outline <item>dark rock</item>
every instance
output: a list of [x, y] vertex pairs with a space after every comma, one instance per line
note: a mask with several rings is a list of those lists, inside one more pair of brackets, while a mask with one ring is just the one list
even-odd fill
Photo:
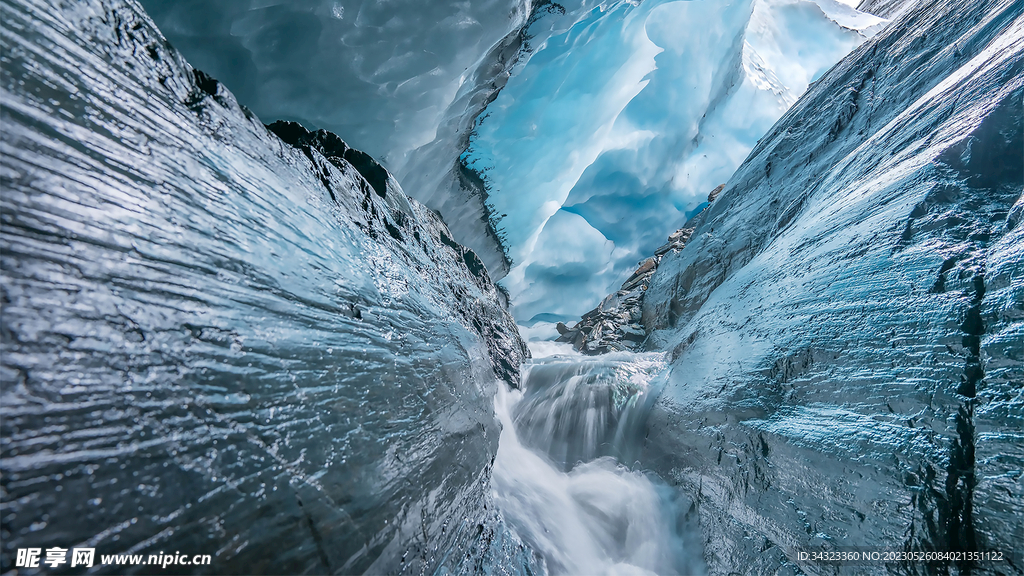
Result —
[[467, 248], [463, 250], [463, 255], [462, 253], [463, 261], [467, 268], [475, 277], [487, 278], [487, 272], [484, 265], [473, 251]]
[[309, 146], [315, 149], [327, 158], [343, 158], [350, 148], [342, 139], [335, 134], [325, 130], [310, 131], [297, 122], [285, 121], [276, 121], [265, 126], [283, 141], [293, 147]]
[[388, 171], [369, 155], [364, 152], [350, 147], [338, 136], [328, 131], [321, 129], [314, 132], [307, 129], [298, 123], [289, 121], [276, 121], [265, 126], [288, 144], [297, 147], [309, 146], [322, 154], [329, 160], [336, 161], [342, 159], [350, 164], [360, 173], [377, 195], [383, 198], [387, 196], [388, 181], [390, 177]]
[[601, 354], [609, 351], [637, 350], [647, 337], [647, 332], [638, 323], [642, 320], [644, 294], [661, 261], [663, 255], [673, 250], [682, 250], [694, 231], [693, 227], [684, 227], [672, 233], [667, 243], [656, 251], [655, 255], [638, 263], [638, 267], [616, 292], [609, 294], [598, 307], [584, 314], [579, 322], [567, 334], [557, 327], [561, 335], [556, 341], [573, 343], [576, 349], [586, 354]]
[[662, 256], [670, 251], [676, 247], [672, 242], [664, 244], [655, 251], [655, 256]]
[[709, 193], [707, 200], [710, 203], [714, 202], [722, 191], [724, 190], [725, 184], [723, 183], [718, 186]]
[[378, 195], [383, 198], [387, 196], [387, 185], [390, 175], [387, 170], [369, 155], [364, 152], [350, 148], [345, 152], [344, 159], [351, 163], [364, 177]]
[[642, 328], [630, 326], [627, 326], [620, 328], [622, 333], [622, 339], [632, 342], [638, 343], [643, 341], [646, 337], [646, 333]]
[[219, 82], [214, 78], [202, 71], [197, 69], [193, 69], [193, 76], [196, 84], [203, 92], [212, 97], [216, 97], [218, 93]]

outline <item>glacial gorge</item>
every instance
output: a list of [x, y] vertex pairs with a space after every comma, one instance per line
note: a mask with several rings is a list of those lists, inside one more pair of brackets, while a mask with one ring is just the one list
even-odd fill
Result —
[[[1024, 564], [1024, 0], [814, 0], [328, 1], [2, 0], [0, 15], [0, 574], [87, 573], [81, 568], [28, 562], [25, 550], [96, 548], [95, 573], [302, 574], [1023, 574]], [[150, 554], [210, 554], [210, 565], [150, 565]], [[822, 561], [822, 552], [894, 553], [889, 561]], [[142, 559], [136, 563], [100, 560], [113, 553]]]
[[83, 546], [129, 554], [179, 550], [214, 555], [211, 571], [230, 573], [341, 573], [425, 571], [493, 562], [516, 567], [523, 549], [488, 505], [487, 481], [500, 429], [493, 417], [492, 399], [500, 379], [515, 387], [526, 349], [496, 289], [472, 252], [456, 244], [437, 215], [409, 198], [385, 169], [332, 134], [286, 133], [285, 143], [216, 80], [184, 63], [134, 2], [70, 2], [57, 6], [31, 1], [5, 5], [3, 87], [3, 572], [13, 570], [15, 548]]

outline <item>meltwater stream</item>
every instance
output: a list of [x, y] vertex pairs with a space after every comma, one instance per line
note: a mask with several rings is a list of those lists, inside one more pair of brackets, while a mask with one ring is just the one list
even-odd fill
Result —
[[697, 557], [684, 543], [684, 507], [679, 505], [671, 489], [627, 464], [636, 462], [643, 440], [643, 419], [658, 390], [665, 365], [661, 354], [615, 353], [597, 358], [568, 353], [533, 359], [524, 365], [522, 391], [499, 387], [494, 410], [503, 427], [493, 471], [492, 485], [496, 502], [519, 535], [533, 547], [553, 574], [692, 574], [702, 572]]

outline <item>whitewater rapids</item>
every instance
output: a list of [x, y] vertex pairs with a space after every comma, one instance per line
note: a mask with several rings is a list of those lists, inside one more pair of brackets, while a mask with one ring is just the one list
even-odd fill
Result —
[[513, 528], [542, 558], [551, 574], [694, 574], [703, 572], [686, 538], [685, 509], [674, 492], [659, 479], [623, 464], [638, 456], [643, 443], [643, 418], [658, 390], [666, 366], [661, 354], [619, 353], [595, 359], [575, 354], [536, 358], [523, 365], [523, 388], [515, 391], [500, 385], [495, 400], [495, 415], [503, 426], [491, 481], [494, 499]]

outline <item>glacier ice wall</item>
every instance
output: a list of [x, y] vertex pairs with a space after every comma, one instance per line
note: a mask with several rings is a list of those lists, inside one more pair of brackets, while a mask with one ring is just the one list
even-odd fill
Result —
[[[219, 78], [264, 118], [291, 120], [343, 134], [357, 147], [382, 158], [410, 194], [442, 213], [457, 240], [475, 250], [495, 278], [505, 277], [513, 260], [522, 264], [507, 284], [520, 304], [516, 316], [526, 320], [539, 313], [574, 314], [591, 307], [643, 252], [694, 210], [702, 195], [729, 176], [755, 142], [813, 78], [878, 28], [881, 21], [833, 0], [745, 0], [739, 3], [605, 0], [575, 0], [556, 3], [503, 0], [381, 3], [364, 0], [306, 0], [290, 3], [219, 0], [214, 2], [143, 0], [157, 23], [190, 60]], [[558, 296], [566, 286], [581, 297], [544, 305]], [[628, 203], [635, 218], [617, 217]], [[459, 160], [473, 136], [472, 152]], [[486, 108], [490, 121], [477, 122]]]
[[1, 36], [0, 261], [3, 270], [0, 381], [0, 496], [3, 510], [1, 572], [11, 572], [17, 547], [95, 547], [98, 554], [213, 554], [212, 570], [228, 573], [480, 572], [495, 563], [512, 572], [529, 569], [530, 556], [496, 517], [486, 489], [499, 436], [491, 402], [499, 377], [514, 384], [525, 349], [498, 293], [473, 253], [456, 244], [435, 213], [406, 198], [396, 181], [366, 155], [341, 152], [341, 141], [324, 133], [292, 147], [273, 134], [219, 82], [185, 64], [133, 0], [96, 0], [53, 3], [40, 0], [5, 1]]
[[801, 560], [796, 552], [838, 550], [854, 545], [901, 551], [989, 551], [1004, 554], [1005, 562], [943, 562], [841, 567], [850, 573], [1013, 574], [1022, 571], [1024, 440], [1024, 224], [1024, 4], [1018, 0], [925, 0], [908, 7], [888, 27], [823, 76], [781, 119], [729, 180], [721, 196], [687, 225], [695, 229], [684, 250], [665, 253], [644, 300], [643, 321], [651, 335], [648, 346], [670, 352], [671, 375], [650, 416], [644, 461], [696, 499], [710, 572], [819, 573], [840, 573], [840, 567]]
[[302, 0], [295, 2], [264, 2], [252, 0], [142, 0], [142, 4], [169, 40], [191, 63], [221, 80], [237, 97], [262, 118], [288, 120], [342, 134], [356, 147], [378, 158], [400, 177], [411, 151], [434, 140], [448, 108], [464, 90], [472, 90], [474, 74], [492, 48], [524, 23], [531, 10], [528, 0], [419, 1], [331, 0]]
[[480, 186], [461, 169], [457, 159], [466, 146], [473, 120], [507, 80], [509, 68], [523, 49], [522, 27], [528, 22], [536, 3], [525, 0], [438, 1], [312, 0], [267, 3], [250, 0], [142, 0], [144, 5], [169, 39], [193, 63], [217, 77], [264, 119], [296, 121], [310, 128], [324, 128], [344, 135], [355, 146], [383, 160], [409, 193], [443, 215], [456, 240], [474, 249], [496, 279], [509, 270], [506, 255], [487, 217]]
[[831, 0], [747, 0], [736, 2], [648, 0], [644, 2], [605, 2], [580, 15], [565, 31], [549, 35], [518, 63], [510, 80], [478, 120], [464, 161], [486, 179], [489, 205], [500, 226], [515, 266], [503, 283], [510, 289], [518, 320], [574, 316], [588, 310], [630, 273], [640, 258], [652, 252], [701, 205], [709, 191], [727, 179], [759, 139], [816, 77], [881, 27], [885, 21]]

